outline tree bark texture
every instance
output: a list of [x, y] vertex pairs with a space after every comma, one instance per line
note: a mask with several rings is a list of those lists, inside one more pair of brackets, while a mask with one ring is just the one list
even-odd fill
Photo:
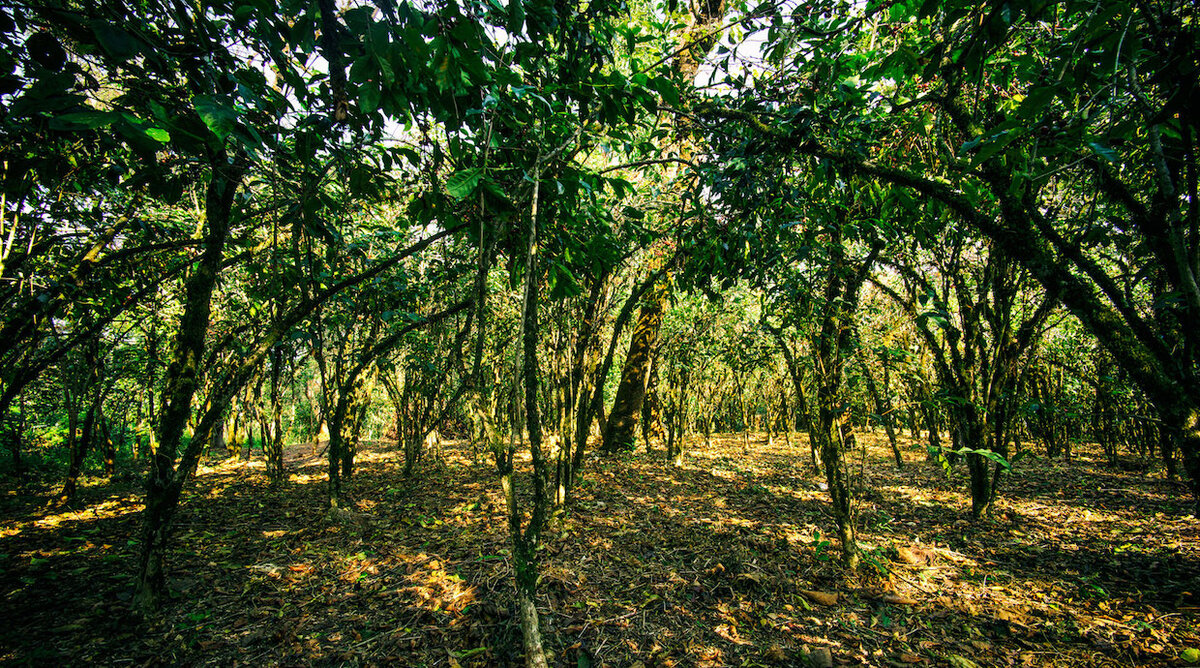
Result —
[[212, 158], [212, 173], [207, 189], [205, 203], [206, 225], [201, 256], [186, 281], [184, 308], [179, 324], [172, 359], [164, 375], [163, 404], [156, 430], [159, 446], [152, 459], [148, 478], [134, 606], [144, 612], [158, 607], [165, 588], [164, 564], [172, 520], [185, 479], [191, 473], [185, 465], [176, 470], [176, 458], [203, 370], [200, 366], [211, 315], [212, 296], [223, 257], [231, 220], [233, 201], [245, 168], [238, 164], [230, 164], [223, 152]]
[[604, 452], [610, 454], [631, 449], [635, 441], [635, 432], [646, 393], [653, 351], [658, 339], [667, 293], [665, 285], [656, 285], [647, 302], [643, 304], [631, 340], [621, 378], [607, 422], [602, 447]]

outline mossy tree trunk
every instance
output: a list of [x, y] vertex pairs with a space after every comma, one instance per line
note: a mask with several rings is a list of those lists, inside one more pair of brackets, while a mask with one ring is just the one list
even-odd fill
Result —
[[[184, 431], [192, 411], [192, 402], [204, 371], [199, 365], [204, 353], [211, 312], [212, 296], [223, 259], [231, 218], [234, 198], [245, 170], [241, 160], [231, 162], [222, 150], [210, 162], [212, 171], [205, 196], [205, 226], [200, 257], [186, 281], [183, 311], [179, 322], [172, 359], [165, 372], [157, 432], [158, 447], [152, 458], [148, 480], [135, 594], [133, 601], [135, 608], [148, 612], [157, 607], [165, 591], [165, 557], [174, 515], [185, 479], [191, 473], [185, 465], [176, 470], [176, 456], [182, 444]], [[190, 450], [198, 457], [200, 445], [194, 442], [187, 445]]]
[[618, 387], [605, 429], [602, 448], [605, 453], [611, 454], [632, 449], [635, 442], [635, 434], [646, 393], [652, 356], [658, 337], [667, 294], [665, 286], [660, 284], [655, 286], [651, 295], [641, 307], [636, 325], [632, 334], [628, 351]]

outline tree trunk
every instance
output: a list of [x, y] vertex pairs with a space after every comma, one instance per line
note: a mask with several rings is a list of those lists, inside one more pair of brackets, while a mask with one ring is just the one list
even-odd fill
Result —
[[[992, 461], [982, 454], [968, 453], [965, 457], [969, 471], [973, 518], [978, 520], [989, 513], [994, 499], [994, 490], [992, 474]], [[958, 421], [962, 426], [961, 432], [963, 441], [959, 446], [975, 450], [989, 450], [986, 428], [976, 411], [969, 409], [960, 411]]]
[[103, 397], [102, 389], [98, 386], [94, 388], [95, 394], [93, 401], [89, 407], [83, 422], [81, 433], [78, 438], [72, 440], [71, 455], [67, 476], [59, 500], [63, 505], [72, 505], [76, 502], [78, 480], [81, 474], [83, 463], [89, 450], [96, 439], [98, 415]]
[[938, 454], [942, 452], [942, 447], [940, 429], [940, 425], [937, 418], [937, 408], [933, 404], [932, 399], [926, 398], [921, 401], [921, 413], [926, 424], [928, 448], [928, 459], [932, 461], [937, 459]]
[[176, 470], [176, 455], [192, 410], [192, 403], [202, 372], [199, 362], [203, 356], [211, 313], [212, 295], [223, 258], [226, 240], [230, 228], [233, 199], [245, 170], [240, 164], [231, 164], [222, 152], [213, 156], [211, 177], [206, 194], [205, 207], [207, 227], [202, 244], [203, 251], [186, 282], [183, 312], [180, 319], [173, 358], [164, 375], [163, 404], [157, 427], [159, 446], [152, 460], [148, 479], [141, 548], [133, 607], [146, 613], [158, 607], [164, 592], [165, 581], [163, 563], [173, 517], [184, 481], [190, 473], [189, 467], [183, 466]]
[[283, 408], [280, 384], [283, 363], [282, 358], [283, 352], [281, 347], [276, 346], [271, 350], [270, 375], [270, 395], [272, 427], [269, 442], [264, 441], [265, 458], [269, 481], [274, 486], [281, 484], [284, 478], [282, 412]]
[[116, 444], [115, 444], [111, 430], [111, 424], [101, 413], [99, 416], [99, 432], [102, 438], [101, 443], [103, 446], [105, 475], [110, 478], [115, 475]]
[[642, 434], [645, 441], [646, 454], [652, 453], [654, 440], [663, 441], [665, 436], [662, 423], [661, 404], [658, 389], [659, 364], [655, 355], [651, 361], [648, 373], [647, 388], [641, 411]]
[[[876, 408], [876, 412], [884, 426], [897, 468], [902, 470], [904, 463], [903, 458], [898, 447], [896, 431], [892, 423], [892, 410], [890, 398], [881, 394], [869, 367], [864, 359], [861, 366], [873, 402]], [[884, 393], [888, 391], [886, 384], [887, 377], [885, 368], [885, 382]]]
[[857, 268], [847, 261], [839, 229], [835, 228], [831, 241], [834, 262], [829, 271], [823, 291], [825, 310], [818, 330], [813, 334], [814, 368], [816, 381], [817, 427], [810, 435], [819, 451], [828, 486], [839, 537], [842, 543], [843, 565], [852, 572], [858, 570], [860, 558], [856, 537], [852, 476], [843, 455], [847, 442], [853, 443], [852, 437], [847, 438], [850, 416], [843, 390], [844, 365], [850, 353], [848, 343], [861, 286], [882, 246], [877, 244]]
[[542, 642], [540, 631], [539, 613], [536, 608], [536, 584], [538, 573], [534, 555], [527, 554], [528, 550], [520, 549], [514, 551], [514, 564], [518, 603], [519, 619], [522, 630], [527, 668], [549, 668]]
[[[549, 508], [549, 500], [546, 491], [549, 479], [548, 465], [543, 450], [543, 437], [538, 399], [540, 378], [537, 353], [539, 337], [538, 324], [539, 276], [537, 258], [538, 177], [535, 172], [530, 229], [526, 258], [521, 337], [520, 373], [516, 374], [522, 387], [525, 422], [532, 465], [532, 506], [527, 526], [522, 530], [522, 518], [516, 493], [513, 466], [516, 438], [512, 437], [508, 450], [499, 463], [509, 517], [510, 536], [513, 544], [514, 574], [527, 668], [548, 668], [540, 631], [539, 618], [535, 603], [539, 564], [537, 550]], [[519, 422], [514, 420], [514, 426], [519, 429]]]
[[838, 422], [845, 418], [836, 414], [822, 395], [827, 393], [819, 392], [818, 400], [820, 405], [814, 431], [810, 432], [810, 438], [819, 452], [825, 474], [838, 535], [841, 545], [844, 566], [851, 571], [857, 571], [859, 564], [859, 552], [857, 544], [849, 476], [844, 456]]
[[346, 392], [342, 391], [329, 420], [329, 438], [327, 452], [327, 472], [328, 476], [327, 485], [328, 504], [331, 509], [341, 508], [341, 467], [344, 444], [343, 424], [346, 411]]
[[7, 441], [12, 463], [12, 473], [19, 478], [25, 474], [25, 465], [21, 456], [22, 442], [25, 430], [25, 396], [23, 392], [19, 399], [19, 416], [10, 423], [6, 415], [0, 414], [0, 429]]
[[657, 341], [667, 294], [665, 286], [661, 284], [653, 287], [649, 301], [643, 304], [631, 340], [624, 368], [605, 430], [602, 449], [609, 454], [631, 449], [634, 445], [635, 438], [634, 434], [646, 392], [652, 353]]

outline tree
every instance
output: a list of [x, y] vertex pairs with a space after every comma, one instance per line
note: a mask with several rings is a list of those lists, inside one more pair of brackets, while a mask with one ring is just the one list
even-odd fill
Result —
[[1029, 277], [1001, 252], [987, 245], [978, 246], [946, 229], [941, 242], [917, 258], [897, 253], [891, 265], [903, 286], [903, 295], [877, 277], [874, 283], [908, 313], [933, 356], [946, 407], [951, 420], [955, 453], [964, 455], [969, 468], [973, 515], [978, 518], [987, 512], [994, 501], [1000, 476], [1009, 466], [1011, 431], [1021, 385], [1032, 353], [1056, 304], [1052, 296], [1031, 292]]
[[[765, 51], [778, 67], [761, 78], [782, 83], [757, 95], [741, 94], [713, 117], [749, 119], [764, 137], [783, 142], [815, 164], [832, 163], [943, 207], [1020, 264], [1086, 326], [1154, 403], [1181, 452], [1195, 492], [1200, 495], [1200, 417], [1195, 335], [1200, 293], [1196, 280], [1195, 181], [1196, 126], [1182, 110], [1195, 96], [1196, 8], [1187, 2], [1150, 6], [1129, 2], [1108, 3], [1101, 10], [1085, 3], [1007, 4], [907, 4], [870, 5], [850, 16], [816, 4], [794, 22], [778, 15]], [[1125, 281], [1123, 276], [1140, 276], [1147, 281]]]

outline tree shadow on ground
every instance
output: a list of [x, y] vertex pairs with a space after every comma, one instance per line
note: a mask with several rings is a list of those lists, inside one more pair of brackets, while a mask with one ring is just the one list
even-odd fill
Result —
[[[967, 658], [982, 665], [1036, 665], [1051, 660], [1102, 666], [1099, 651], [1113, 657], [1113, 665], [1168, 664], [1180, 647], [1197, 641], [1185, 591], [1197, 591], [1195, 521], [1166, 513], [1174, 553], [1149, 532], [1111, 533], [1135, 525], [1139, 502], [1118, 499], [1106, 510], [1058, 500], [1050, 473], [1032, 470], [988, 523], [965, 522], [962, 483], [918, 463], [896, 472], [882, 451], [868, 462], [874, 491], [864, 495], [861, 516], [869, 560], [890, 570], [848, 581], [837, 564], [827, 500], [802, 440], [769, 448], [756, 438], [747, 457], [740, 437], [717, 437], [711, 450], [694, 446], [681, 469], [666, 464], [658, 454], [589, 460], [570, 511], [552, 522], [544, 543], [539, 604], [554, 665], [742, 665], [802, 665], [815, 648], [828, 648], [838, 662], [879, 666]], [[209, 461], [190, 487], [180, 513], [170, 565], [173, 598], [163, 613], [143, 623], [132, 620], [127, 611], [138, 503], [132, 488], [111, 507], [97, 494], [96, 516], [28, 513], [4, 523], [1, 617], [22, 620], [3, 636], [3, 660], [19, 663], [151, 663], [247, 665], [437, 665], [518, 666], [523, 658], [511, 587], [511, 564], [503, 504], [491, 466], [470, 464], [465, 443], [446, 444], [446, 465], [427, 460], [414, 478], [404, 479], [397, 453], [369, 445], [346, 488], [351, 512], [334, 516], [325, 511], [324, 463], [300, 446], [283, 487], [272, 489], [258, 463]], [[811, 598], [812, 590], [840, 596], [832, 606]], [[901, 560], [900, 548], [921, 554], [919, 564]], [[1124, 480], [1100, 476], [1093, 485], [1099, 490]], [[1070, 484], [1089, 485], [1085, 469]]]

